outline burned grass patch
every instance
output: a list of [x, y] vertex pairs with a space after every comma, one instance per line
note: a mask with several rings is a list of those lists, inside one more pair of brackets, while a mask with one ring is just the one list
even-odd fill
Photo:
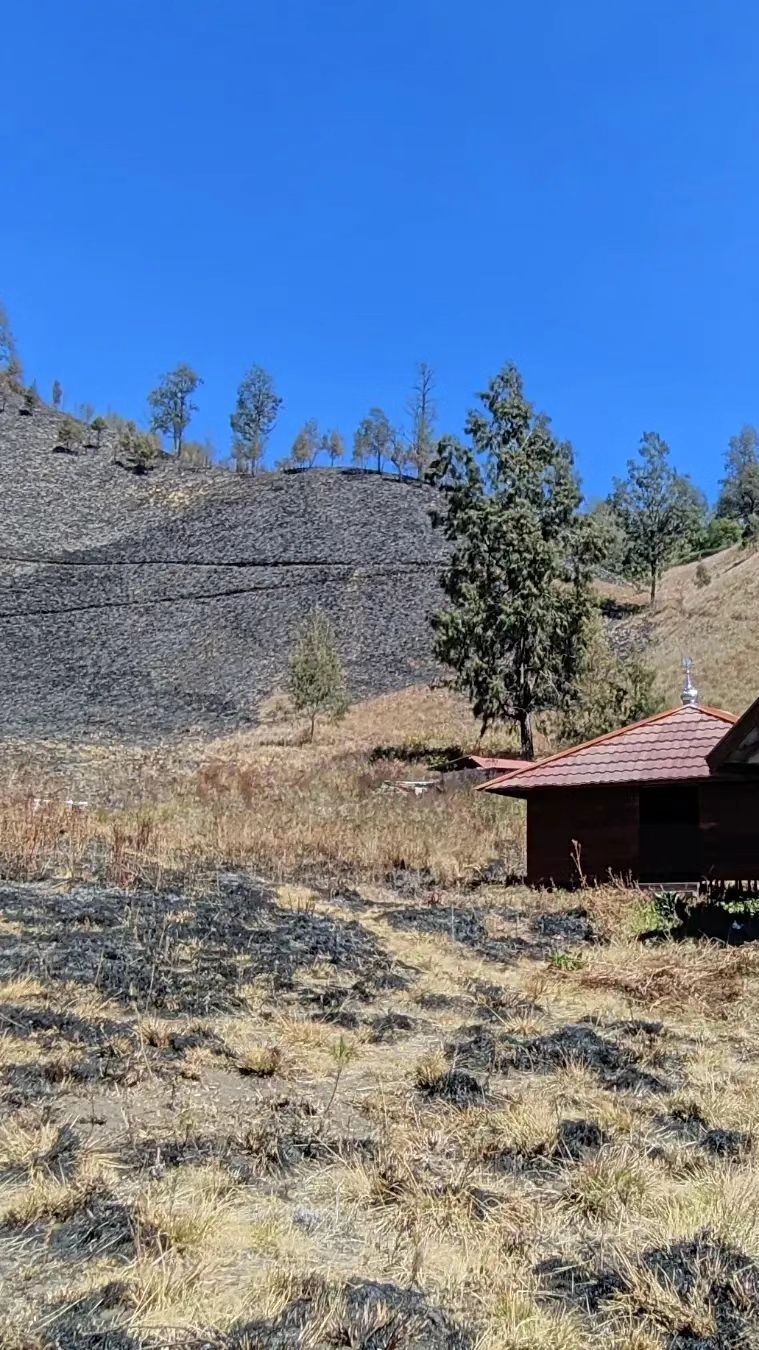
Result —
[[472, 1350], [474, 1340], [443, 1309], [434, 1305], [420, 1292], [389, 1282], [356, 1281], [342, 1286], [330, 1285], [324, 1281], [313, 1278], [302, 1282], [282, 1311], [274, 1318], [247, 1323], [236, 1328], [219, 1343], [219, 1350], [249, 1350], [253, 1346], [262, 1350], [290, 1350], [297, 1345], [323, 1345], [326, 1350], [342, 1346], [362, 1346], [369, 1350]]
[[556, 953], [599, 944], [602, 938], [586, 911], [579, 908], [542, 914], [525, 914], [520, 908], [496, 903], [468, 907], [459, 900], [456, 904], [433, 903], [408, 905], [388, 911], [385, 917], [392, 927], [415, 930], [433, 937], [447, 938], [483, 958], [504, 965], [512, 965], [522, 958], [544, 960]]
[[672, 1081], [641, 1066], [639, 1052], [634, 1048], [601, 1035], [595, 1027], [587, 1023], [564, 1024], [550, 1033], [522, 1040], [503, 1034], [503, 1060], [515, 1069], [525, 1072], [546, 1073], [570, 1066], [578, 1066], [589, 1070], [603, 1087], [618, 1091], [664, 1093], [674, 1090]]
[[389, 970], [390, 962], [374, 935], [355, 920], [342, 920], [330, 915], [295, 911], [277, 903], [276, 892], [266, 886], [235, 883], [191, 897], [151, 892], [126, 893], [79, 890], [64, 895], [34, 887], [7, 888], [0, 893], [0, 909], [10, 924], [24, 926], [24, 941], [0, 931], [0, 979], [38, 971], [50, 983], [80, 984], [123, 1006], [154, 1009], [167, 1014], [200, 1016], [241, 1006], [240, 985], [261, 980], [273, 991], [290, 989], [297, 974], [321, 963], [359, 975]]
[[676, 1239], [662, 1247], [649, 1247], [636, 1256], [621, 1258], [616, 1266], [573, 1265], [558, 1259], [545, 1260], [536, 1270], [549, 1296], [570, 1302], [611, 1329], [634, 1321], [656, 1333], [667, 1350], [747, 1350], [753, 1343], [759, 1316], [759, 1266], [752, 1258], [705, 1229], [688, 1239]]

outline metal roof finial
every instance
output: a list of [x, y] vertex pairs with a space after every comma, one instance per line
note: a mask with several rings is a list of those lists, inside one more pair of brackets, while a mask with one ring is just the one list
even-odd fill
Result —
[[684, 707], [696, 707], [698, 704], [698, 691], [692, 680], [693, 662], [690, 657], [685, 657], [682, 663], [682, 667], [685, 674], [685, 683], [681, 695], [681, 701]]

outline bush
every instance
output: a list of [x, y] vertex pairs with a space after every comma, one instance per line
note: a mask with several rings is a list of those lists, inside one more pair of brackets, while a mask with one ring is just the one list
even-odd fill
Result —
[[309, 741], [313, 741], [316, 717], [321, 713], [330, 714], [334, 719], [343, 716], [349, 706], [345, 686], [344, 673], [336, 646], [332, 627], [326, 615], [317, 610], [302, 624], [290, 663], [289, 690], [296, 711], [305, 713], [310, 721]]
[[698, 588], [702, 588], [711, 584], [711, 575], [703, 560], [697, 564], [694, 576], [694, 585]]

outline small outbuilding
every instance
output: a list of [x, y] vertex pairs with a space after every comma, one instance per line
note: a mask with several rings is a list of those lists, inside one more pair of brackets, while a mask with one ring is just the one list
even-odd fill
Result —
[[681, 706], [482, 783], [478, 790], [524, 799], [527, 804], [527, 880], [532, 884], [573, 884], [605, 881], [614, 877], [646, 883], [691, 883], [703, 880], [759, 880], [759, 698], [739, 720], [725, 711], [699, 706], [689, 672]]

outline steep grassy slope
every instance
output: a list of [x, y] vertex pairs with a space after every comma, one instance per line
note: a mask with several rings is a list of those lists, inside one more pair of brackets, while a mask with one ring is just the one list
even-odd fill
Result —
[[735, 548], [719, 553], [704, 562], [711, 582], [700, 588], [696, 583], [697, 564], [693, 563], [671, 569], [664, 577], [655, 609], [650, 611], [643, 595], [621, 588], [608, 588], [625, 616], [614, 622], [612, 631], [623, 645], [645, 643], [647, 656], [658, 672], [661, 689], [668, 703], [676, 703], [682, 684], [681, 660], [688, 654], [696, 664], [696, 680], [703, 702], [739, 713], [759, 694], [759, 554]]
[[153, 741], [174, 733], [218, 731], [256, 722], [261, 702], [282, 683], [295, 631], [306, 613], [317, 604], [331, 614], [353, 694], [366, 698], [428, 679], [432, 672], [427, 614], [434, 605], [442, 545], [428, 518], [433, 492], [419, 484], [346, 472], [318, 471], [300, 475], [265, 474], [250, 480], [219, 471], [196, 474], [171, 465], [140, 479], [114, 464], [111, 444], [73, 456], [56, 452], [58, 415], [42, 409], [29, 419], [10, 406], [0, 417], [0, 731], [6, 735], [114, 738]]

